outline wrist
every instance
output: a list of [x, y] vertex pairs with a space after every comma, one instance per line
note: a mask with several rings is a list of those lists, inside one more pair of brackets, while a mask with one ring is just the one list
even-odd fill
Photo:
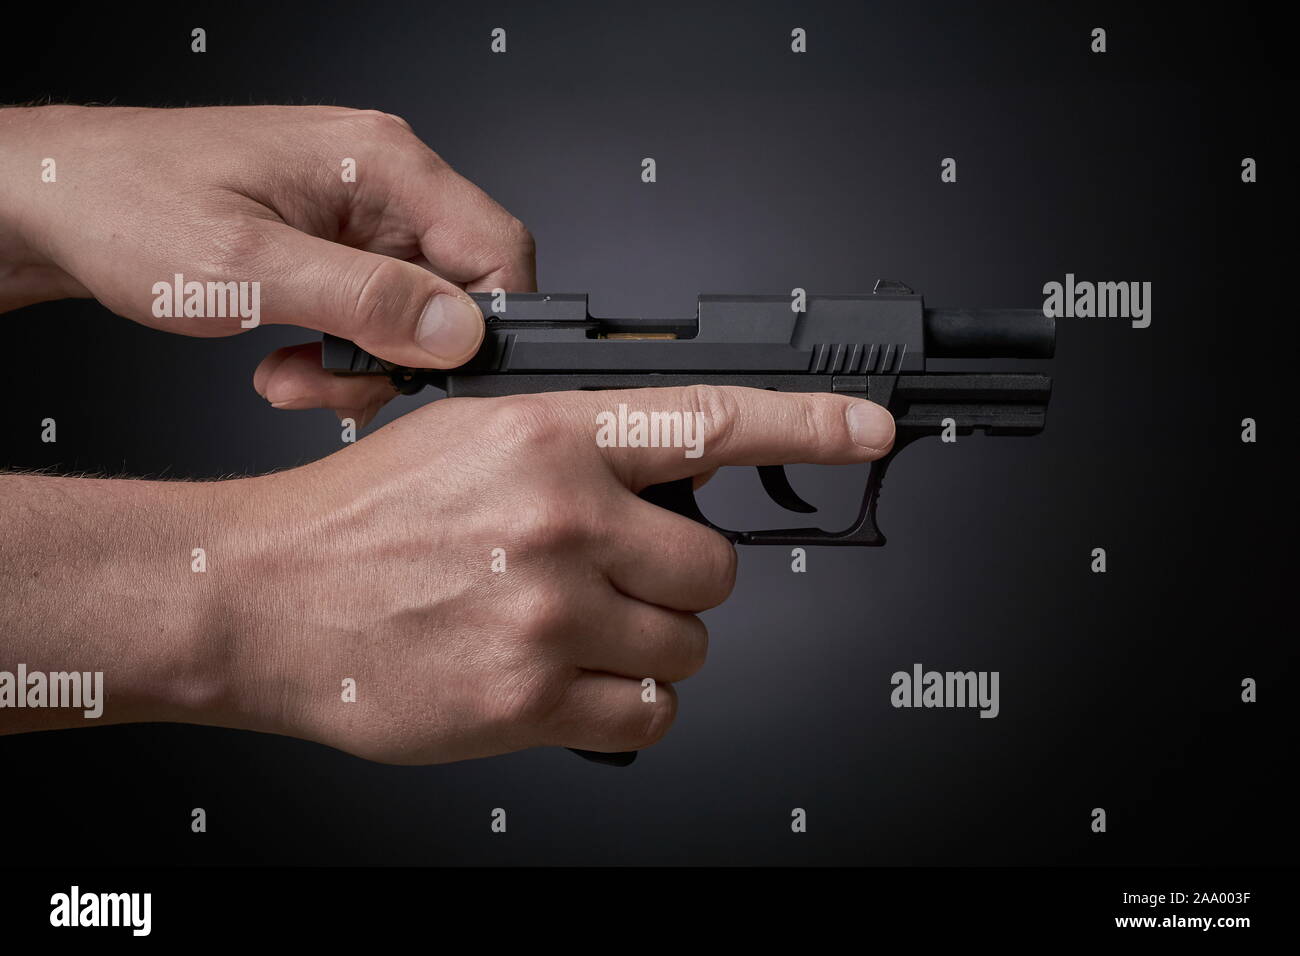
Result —
[[[214, 544], [222, 538], [221, 529], [226, 517], [220, 482], [93, 481], [96, 500], [82, 500], [82, 506], [110, 516], [99, 554], [91, 600], [108, 610], [100, 653], [113, 652], [105, 677], [113, 722], [157, 721], [217, 724], [238, 694], [237, 644], [222, 626], [223, 586], [214, 569]], [[87, 481], [70, 478], [78, 492], [86, 491]], [[74, 616], [80, 621], [89, 616], [84, 612]]]
[[59, 209], [70, 201], [70, 176], [76, 171], [76, 162], [66, 146], [62, 131], [78, 123], [88, 109], [72, 106], [0, 108], [0, 311], [59, 298], [88, 295], [85, 289], [57, 263], [52, 252], [53, 226]]
[[280, 727], [281, 691], [278, 670], [285, 660], [279, 644], [284, 637], [265, 626], [270, 610], [284, 599], [277, 582], [279, 567], [277, 535], [260, 509], [261, 479], [243, 478], [203, 484], [209, 518], [202, 536], [206, 569], [193, 575], [204, 580], [193, 604], [196, 631], [191, 653], [201, 675], [201, 692], [181, 707], [190, 710], [184, 721], [276, 733]]
[[310, 738], [305, 701], [312, 698], [309, 662], [293, 649], [304, 612], [299, 602], [310, 599], [293, 575], [322, 557], [304, 548], [300, 529], [310, 527], [309, 507], [295, 483], [299, 470], [213, 483], [207, 486], [215, 518], [207, 574], [211, 575], [208, 599], [200, 604], [200, 651], [206, 662], [203, 670], [212, 676], [207, 698], [199, 701], [193, 722]]

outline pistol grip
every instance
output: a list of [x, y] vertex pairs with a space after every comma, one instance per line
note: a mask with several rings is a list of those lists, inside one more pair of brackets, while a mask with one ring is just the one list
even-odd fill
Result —
[[[646, 487], [639, 496], [651, 503], [711, 527], [715, 528], [701, 512], [695, 499], [692, 478], [688, 477], [679, 480]], [[592, 762], [621, 767], [630, 765], [636, 759], [636, 752], [602, 752], [568, 748], [577, 755]], [[734, 542], [736, 533], [714, 528]]]

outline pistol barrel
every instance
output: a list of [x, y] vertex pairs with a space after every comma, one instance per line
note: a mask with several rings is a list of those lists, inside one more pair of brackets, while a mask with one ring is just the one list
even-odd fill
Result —
[[927, 356], [938, 358], [1053, 358], [1055, 343], [1055, 320], [1039, 310], [1025, 309], [1007, 310], [925, 309], [924, 320]]

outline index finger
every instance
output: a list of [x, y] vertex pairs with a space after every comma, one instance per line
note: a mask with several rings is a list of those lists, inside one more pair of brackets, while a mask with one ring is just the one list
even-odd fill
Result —
[[702, 473], [722, 465], [849, 464], [871, 461], [888, 453], [894, 441], [895, 425], [888, 410], [869, 400], [822, 392], [795, 393], [734, 386], [698, 386], [570, 393], [569, 413], [586, 418], [599, 449], [622, 481], [633, 490]]

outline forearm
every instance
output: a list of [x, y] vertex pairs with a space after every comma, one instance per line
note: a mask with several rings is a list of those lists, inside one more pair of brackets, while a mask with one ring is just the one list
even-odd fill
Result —
[[[162, 482], [0, 475], [0, 618], [5, 624], [0, 646], [0, 733], [136, 721], [186, 721], [242, 725], [250, 709], [239, 698], [239, 670], [247, 665], [247, 650], [224, 613], [226, 581], [212, 571], [196, 570], [195, 549], [203, 548], [204, 561], [230, 532], [228, 483]], [[86, 682], [102, 673], [102, 716], [86, 717], [84, 707], [54, 706], [48, 686], [43, 705], [18, 707], [16, 696], [39, 703], [30, 675], [79, 672]], [[20, 665], [29, 676], [28, 687], [16, 686]]]

